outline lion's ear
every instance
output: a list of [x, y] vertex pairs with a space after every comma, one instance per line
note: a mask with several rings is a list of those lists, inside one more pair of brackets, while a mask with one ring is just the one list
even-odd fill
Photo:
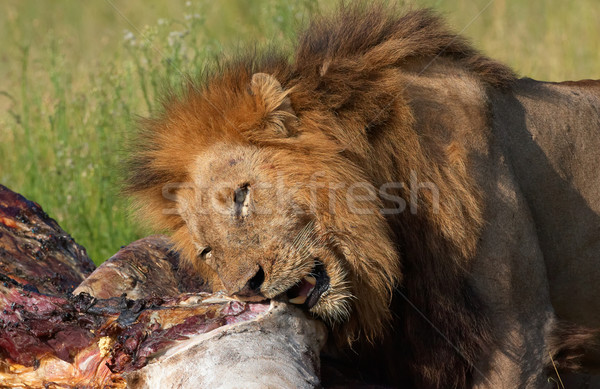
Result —
[[271, 127], [280, 135], [289, 135], [293, 132], [290, 125], [292, 121], [296, 119], [295, 113], [292, 107], [291, 101], [289, 97], [290, 90], [285, 90], [280, 83], [274, 76], [264, 73], [254, 73], [251, 79], [250, 86], [250, 93], [258, 99], [259, 99], [264, 110], [267, 123], [272, 125]]

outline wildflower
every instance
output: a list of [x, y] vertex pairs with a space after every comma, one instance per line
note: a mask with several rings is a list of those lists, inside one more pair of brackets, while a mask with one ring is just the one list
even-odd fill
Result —
[[126, 42], [132, 40], [136, 39], [135, 38], [134, 34], [130, 31], [126, 30], [124, 30], [124, 38], [123, 38]]
[[129, 43], [131, 46], [135, 46], [136, 42], [135, 36], [131, 31], [127, 30], [124, 31], [124, 36], [123, 38], [125, 43]]
[[188, 34], [188, 31], [174, 31], [170, 32], [167, 38], [169, 46], [174, 46], [176, 42], [176, 41], [180, 40]]

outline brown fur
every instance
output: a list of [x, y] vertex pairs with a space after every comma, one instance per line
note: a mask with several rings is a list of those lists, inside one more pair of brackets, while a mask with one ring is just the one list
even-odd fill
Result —
[[[437, 128], [454, 128], [453, 118], [422, 116], [419, 95], [428, 96], [427, 88], [414, 86], [422, 72], [448, 71], [480, 89], [508, 90], [516, 78], [510, 69], [478, 53], [465, 40], [449, 31], [441, 20], [425, 9], [398, 16], [397, 11], [379, 6], [365, 7], [359, 5], [344, 8], [334, 17], [314, 21], [300, 37], [294, 61], [288, 63], [287, 56], [270, 53], [260, 57], [242, 57], [226, 64], [202, 81], [191, 80], [182, 95], [172, 94], [166, 97], [163, 112], [144, 122], [129, 164], [128, 191], [136, 196], [142, 215], [158, 228], [171, 230], [178, 249], [213, 283], [213, 288], [240, 291], [259, 266], [265, 271], [264, 295], [270, 298], [290, 288], [312, 269], [311, 257], [319, 256], [332, 279], [332, 292], [312, 311], [332, 323], [334, 331], [343, 339], [384, 339], [391, 354], [384, 354], [392, 372], [405, 363], [417, 388], [464, 387], [470, 382], [475, 362], [495, 341], [484, 307], [467, 280], [484, 224], [482, 192], [470, 173], [470, 153], [459, 140], [470, 135], [484, 143], [488, 136], [489, 114], [482, 107], [467, 119], [481, 126], [471, 133], [459, 128], [449, 137]], [[284, 192], [281, 199], [256, 191], [253, 198], [276, 210], [275, 216], [231, 220], [227, 215], [200, 216], [203, 204], [193, 187], [218, 183], [229, 189], [215, 197], [226, 207], [235, 186], [283, 180], [285, 189], [310, 180], [314, 173], [325, 172], [327, 183], [368, 182], [367, 192], [387, 182], [410, 182], [412, 175], [439, 188], [441, 206], [437, 209], [431, 191], [419, 190], [415, 212], [404, 212], [384, 218], [377, 210], [395, 203], [376, 196], [361, 203], [371, 213], [357, 215], [341, 200], [330, 213], [330, 196], [322, 191], [313, 199], [305, 186], [297, 191]], [[406, 187], [390, 192], [411, 203], [411, 194]], [[209, 244], [213, 250], [210, 259], [198, 260], [200, 251]], [[165, 187], [174, 186], [175, 203], [163, 192]], [[287, 211], [292, 204], [300, 209], [302, 217]], [[164, 213], [176, 205], [178, 212]]]

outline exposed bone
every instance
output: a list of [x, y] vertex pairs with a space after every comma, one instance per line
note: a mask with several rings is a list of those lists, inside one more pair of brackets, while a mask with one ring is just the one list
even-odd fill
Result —
[[153, 363], [126, 376], [128, 384], [133, 388], [169, 388], [178, 387], [211, 388], [314, 388], [319, 386], [319, 352], [325, 341], [325, 332], [322, 326], [316, 325], [299, 310], [280, 303], [274, 303], [269, 312], [255, 320], [217, 329], [179, 344], [169, 349]]

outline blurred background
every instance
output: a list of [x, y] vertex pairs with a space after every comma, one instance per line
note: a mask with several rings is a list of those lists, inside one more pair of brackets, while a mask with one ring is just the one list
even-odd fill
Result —
[[[150, 232], [131, 219], [126, 199], [119, 195], [119, 169], [123, 156], [123, 147], [135, 126], [135, 117], [146, 115], [155, 108], [155, 98], [166, 84], [178, 85], [183, 73], [195, 73], [214, 62], [217, 56], [226, 56], [247, 45], [275, 44], [292, 50], [296, 31], [304, 25], [312, 13], [321, 13], [334, 8], [335, 1], [302, 0], [294, 2], [282, 0], [207, 0], [156, 2], [137, 0], [76, 1], [72, 0], [2, 0], [0, 6], [0, 183], [39, 203], [69, 233], [86, 248], [93, 261], [100, 263], [126, 244]], [[550, 81], [600, 77], [600, 2], [593, 0], [566, 1], [562, 0], [525, 1], [519, 0], [405, 0], [406, 5], [432, 7], [442, 13], [457, 32], [462, 32], [483, 52], [512, 66], [520, 75]]]

